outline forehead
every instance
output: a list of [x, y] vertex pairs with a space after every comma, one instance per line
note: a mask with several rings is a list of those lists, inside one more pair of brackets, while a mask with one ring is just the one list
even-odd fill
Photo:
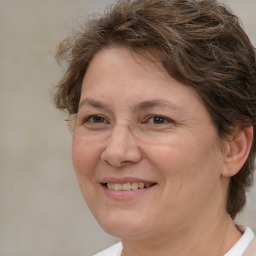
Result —
[[151, 61], [144, 57], [136, 53], [129, 50], [125, 47], [121, 46], [112, 46], [102, 50], [95, 55], [87, 69], [83, 80], [80, 104], [88, 98], [95, 100], [98, 102], [101, 101], [105, 104], [112, 105], [116, 103], [120, 106], [123, 104], [129, 105], [130, 104], [140, 104], [140, 102], [146, 102], [151, 101], [158, 102], [160, 99], [163, 102], [168, 102], [172, 105], [178, 108], [182, 108], [186, 106], [186, 101], [192, 101], [202, 104], [201, 99], [195, 90], [190, 86], [181, 83], [170, 76], [161, 63]]
[[[142, 55], [128, 49], [127, 47], [119, 45], [112, 45], [102, 49], [97, 53], [95, 55], [89, 64], [87, 70], [85, 74], [84, 79], [88, 79], [89, 75], [97, 74], [97, 77], [93, 77], [95, 78], [102, 79], [114, 75], [115, 78], [122, 75], [124, 79], [128, 77], [130, 78], [134, 75], [141, 75], [141, 80], [146, 75], [147, 77], [158, 78], [158, 79], [167, 75], [171, 78], [167, 73], [160, 61], [156, 61], [150, 60]], [[131, 84], [132, 81], [127, 81], [127, 84]], [[113, 75], [113, 71], [116, 72]]]

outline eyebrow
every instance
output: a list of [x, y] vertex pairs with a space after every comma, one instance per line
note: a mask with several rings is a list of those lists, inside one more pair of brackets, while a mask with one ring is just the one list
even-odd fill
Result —
[[178, 106], [171, 102], [167, 100], [159, 99], [152, 99], [154, 100], [149, 100], [141, 102], [136, 106], [136, 110], [145, 110], [150, 109], [156, 107], [167, 107], [172, 109], [173, 110], [178, 110]]
[[86, 98], [82, 100], [79, 104], [79, 109], [84, 105], [89, 105], [97, 109], [102, 109], [110, 111], [111, 110], [109, 106], [99, 101], [89, 98]]
[[[148, 110], [155, 107], [159, 107], [163, 108], [165, 107], [170, 108], [175, 111], [178, 110], [178, 106], [171, 102], [167, 100], [159, 99], [155, 99], [151, 100], [143, 101], [137, 104], [134, 108], [135, 112], [142, 110]], [[89, 98], [84, 98], [79, 104], [79, 109], [84, 105], [89, 105], [97, 109], [102, 109], [111, 112], [111, 108], [109, 105], [105, 104], [102, 102]]]

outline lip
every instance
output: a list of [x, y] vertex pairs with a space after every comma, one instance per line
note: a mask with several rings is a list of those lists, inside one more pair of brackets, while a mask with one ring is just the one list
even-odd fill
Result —
[[146, 180], [141, 178], [133, 177], [124, 177], [120, 178], [114, 177], [105, 177], [107, 178], [103, 178], [100, 182], [101, 184], [110, 183], [118, 183], [122, 184], [126, 183], [139, 182], [137, 183], [141, 182], [147, 184], [153, 184], [158, 182], [151, 180]]
[[[157, 182], [149, 180], [142, 179], [134, 177], [124, 177], [120, 178], [112, 177], [106, 177], [100, 181], [100, 184], [103, 190], [105, 195], [109, 198], [119, 200], [129, 200], [137, 198], [150, 191], [154, 188], [157, 183]], [[132, 183], [134, 182], [140, 182], [146, 184], [153, 184], [155, 185], [146, 188], [134, 190], [127, 190], [129, 191], [121, 190], [117, 191], [108, 189], [105, 184], [108, 183], [117, 183], [121, 184], [128, 183]]]

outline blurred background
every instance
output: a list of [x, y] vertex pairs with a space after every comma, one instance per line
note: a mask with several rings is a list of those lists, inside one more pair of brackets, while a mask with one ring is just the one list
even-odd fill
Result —
[[[51, 100], [51, 91], [61, 76], [61, 72], [53, 57], [56, 44], [69, 33], [78, 20], [84, 19], [88, 14], [102, 10], [106, 4], [113, 2], [109, 0], [0, 0], [0, 132], [0, 256], [28, 256], [32, 255], [43, 256], [89, 256], [118, 240], [103, 232], [90, 213], [80, 192], [73, 169], [71, 161], [71, 138], [64, 122], [65, 116], [53, 108]], [[241, 19], [246, 30], [255, 46], [256, 44], [256, 1], [252, 0], [226, 0], [225, 2]], [[237, 221], [251, 227], [256, 231], [256, 191], [255, 186], [250, 192], [246, 210], [239, 217]]]

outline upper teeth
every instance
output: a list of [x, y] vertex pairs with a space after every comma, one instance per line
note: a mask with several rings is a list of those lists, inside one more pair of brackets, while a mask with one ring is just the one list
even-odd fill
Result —
[[132, 190], [143, 189], [145, 186], [146, 188], [150, 186], [150, 184], [145, 184], [141, 182], [134, 182], [132, 183], [122, 183], [124, 184], [118, 183], [107, 183], [107, 185], [108, 189], [120, 191], [121, 190]]

